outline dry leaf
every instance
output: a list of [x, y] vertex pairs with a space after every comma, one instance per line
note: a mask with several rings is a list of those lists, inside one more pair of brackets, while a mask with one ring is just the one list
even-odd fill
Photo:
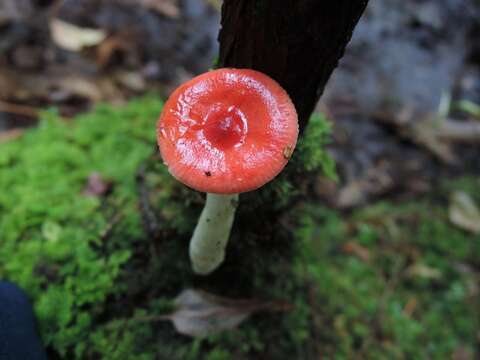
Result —
[[409, 300], [404, 307], [403, 312], [403, 314], [407, 316], [407, 317], [411, 317], [418, 305], [418, 300], [415, 298], [410, 298]]
[[432, 119], [426, 118], [428, 119], [421, 119], [406, 129], [406, 133], [417, 143], [423, 146], [444, 162], [448, 164], [454, 164], [457, 160], [450, 143], [444, 141], [440, 138], [438, 129], [442, 126], [438, 119], [434, 118]]
[[145, 79], [140, 73], [132, 71], [126, 71], [120, 70], [115, 72], [113, 76], [116, 81], [125, 87], [133, 91], [140, 92], [145, 90], [147, 85]]
[[77, 26], [58, 19], [53, 19], [50, 23], [50, 28], [53, 40], [60, 47], [72, 51], [79, 51], [85, 47], [98, 45], [100, 43], [105, 39], [107, 35], [105, 31], [97, 29], [83, 28]]
[[442, 122], [442, 126], [438, 130], [438, 136], [443, 140], [458, 142], [471, 143], [480, 143], [480, 123], [477, 121], [457, 121], [452, 119], [448, 119]]
[[132, 45], [129, 41], [131, 42], [135, 40], [125, 38], [125, 36], [115, 35], [109, 37], [104, 41], [99, 44], [96, 48], [96, 62], [99, 67], [104, 67], [108, 65], [114, 55], [118, 52], [127, 52]]
[[480, 211], [477, 206], [469, 195], [461, 191], [457, 191], [452, 194], [450, 199], [449, 214], [449, 218], [452, 223], [457, 226], [463, 229], [471, 232], [475, 234], [480, 234]]
[[[33, 118], [37, 118], [39, 114], [38, 110], [30, 106], [11, 103], [0, 101], [0, 112], [4, 112]], [[0, 83], [2, 82], [1, 80]]]
[[409, 276], [414, 277], [420, 277], [430, 279], [437, 279], [441, 278], [442, 274], [441, 271], [435, 268], [428, 266], [424, 264], [415, 264], [411, 266], [406, 270], [406, 271]]
[[339, 190], [336, 202], [336, 206], [340, 208], [348, 208], [360, 205], [366, 200], [367, 190], [366, 192], [367, 185], [366, 181], [362, 180], [354, 180], [347, 184]]
[[372, 167], [367, 169], [361, 176], [360, 178], [353, 179], [346, 183], [337, 193], [337, 197], [334, 205], [342, 209], [359, 206], [372, 196], [377, 196], [382, 195], [393, 189], [395, 183], [391, 175], [392, 169], [392, 165], [386, 161], [380, 161]]
[[350, 241], [343, 245], [343, 250], [347, 253], [355, 255], [361, 260], [367, 263], [370, 259], [370, 253], [369, 249], [359, 244], [352, 241]]
[[444, 118], [438, 119], [434, 118], [417, 122], [409, 128], [410, 136], [414, 140], [428, 149], [441, 160], [449, 164], [453, 164], [458, 160], [453, 151], [451, 145], [456, 142], [475, 143], [480, 143], [480, 124], [475, 121], [460, 121]]
[[[77, 97], [88, 100], [90, 102], [107, 101], [112, 102], [124, 99], [124, 95], [115, 82], [110, 74], [101, 75], [96, 73], [92, 74], [84, 74], [79, 68], [77, 72], [71, 67], [59, 65], [57, 66], [51, 66], [42, 72], [36, 73], [26, 73], [12, 71], [8, 69], [0, 68], [0, 98], [11, 98], [18, 102], [25, 103], [38, 102], [39, 100], [57, 104], [65, 101], [73, 97]], [[24, 115], [29, 115], [23, 110], [27, 110], [23, 105], [21, 110]], [[20, 109], [17, 105], [13, 112], [18, 113]]]
[[281, 302], [268, 302], [253, 300], [237, 300], [216, 296], [203, 291], [191, 289], [186, 289], [179, 294], [175, 301], [177, 307], [176, 311], [169, 315], [164, 316], [160, 319], [167, 319], [172, 321], [175, 328], [179, 333], [193, 337], [204, 337], [219, 332], [236, 328], [253, 313], [261, 310], [276, 311], [286, 311], [291, 309], [291, 305]]
[[91, 100], [95, 102], [99, 101], [103, 99], [103, 93], [98, 81], [96, 82], [86, 77], [78, 76], [74, 75], [70, 76], [66, 75], [63, 79], [57, 79], [56, 83], [52, 81], [52, 87], [58, 87], [58, 90], [51, 92], [50, 97], [55, 101], [63, 101], [73, 95], [82, 97]]
[[448, 129], [445, 128], [445, 122], [447, 119], [439, 117], [438, 114], [423, 114], [415, 112], [412, 108], [405, 107], [400, 113], [394, 115], [382, 112], [375, 113], [375, 120], [388, 124], [393, 125], [402, 137], [408, 138], [417, 144], [425, 148], [443, 162], [449, 164], [453, 164], [458, 160], [451, 146], [451, 142], [445, 140], [448, 136]]
[[97, 197], [107, 194], [111, 190], [112, 186], [112, 182], [104, 180], [99, 173], [93, 172], [88, 178], [86, 186], [82, 193], [84, 196]]

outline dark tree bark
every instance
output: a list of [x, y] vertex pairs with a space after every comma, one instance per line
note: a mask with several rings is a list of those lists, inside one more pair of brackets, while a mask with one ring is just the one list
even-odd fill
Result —
[[287, 90], [295, 105], [299, 116], [300, 130], [304, 129], [313, 110], [322, 93], [327, 82], [343, 53], [357, 23], [369, 0], [224, 0], [222, 11], [222, 28], [219, 35], [220, 47], [219, 64], [224, 67], [251, 68], [267, 74], [279, 82]]

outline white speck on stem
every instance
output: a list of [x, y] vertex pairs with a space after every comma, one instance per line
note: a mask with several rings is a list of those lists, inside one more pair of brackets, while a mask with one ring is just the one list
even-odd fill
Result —
[[190, 242], [190, 256], [194, 272], [201, 275], [207, 275], [216, 269], [223, 261], [225, 257], [225, 250], [230, 234], [239, 197], [238, 194], [224, 195], [207, 193], [206, 202]]

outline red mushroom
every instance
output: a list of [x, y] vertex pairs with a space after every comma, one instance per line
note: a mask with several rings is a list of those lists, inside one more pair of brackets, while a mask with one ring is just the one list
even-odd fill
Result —
[[187, 82], [174, 91], [166, 103], [158, 124], [157, 137], [162, 157], [172, 175], [187, 186], [199, 191], [207, 192], [207, 202], [194, 233], [190, 247], [190, 253], [195, 272], [205, 274], [211, 272], [223, 261], [225, 248], [232, 224], [239, 193], [257, 189], [274, 178], [286, 165], [295, 147], [298, 134], [298, 123], [296, 111], [287, 93], [277, 82], [260, 72], [244, 69], [219, 69], [201, 75]]

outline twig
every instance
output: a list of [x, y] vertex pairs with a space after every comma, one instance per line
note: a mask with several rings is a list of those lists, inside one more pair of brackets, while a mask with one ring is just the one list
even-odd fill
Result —
[[437, 131], [439, 137], [445, 140], [464, 142], [480, 142], [480, 123], [476, 121], [465, 121], [463, 122], [451, 120], [445, 120], [440, 126]]
[[39, 114], [39, 110], [29, 106], [9, 103], [1, 101], [0, 102], [0, 112], [4, 112], [34, 118], [38, 118]]

